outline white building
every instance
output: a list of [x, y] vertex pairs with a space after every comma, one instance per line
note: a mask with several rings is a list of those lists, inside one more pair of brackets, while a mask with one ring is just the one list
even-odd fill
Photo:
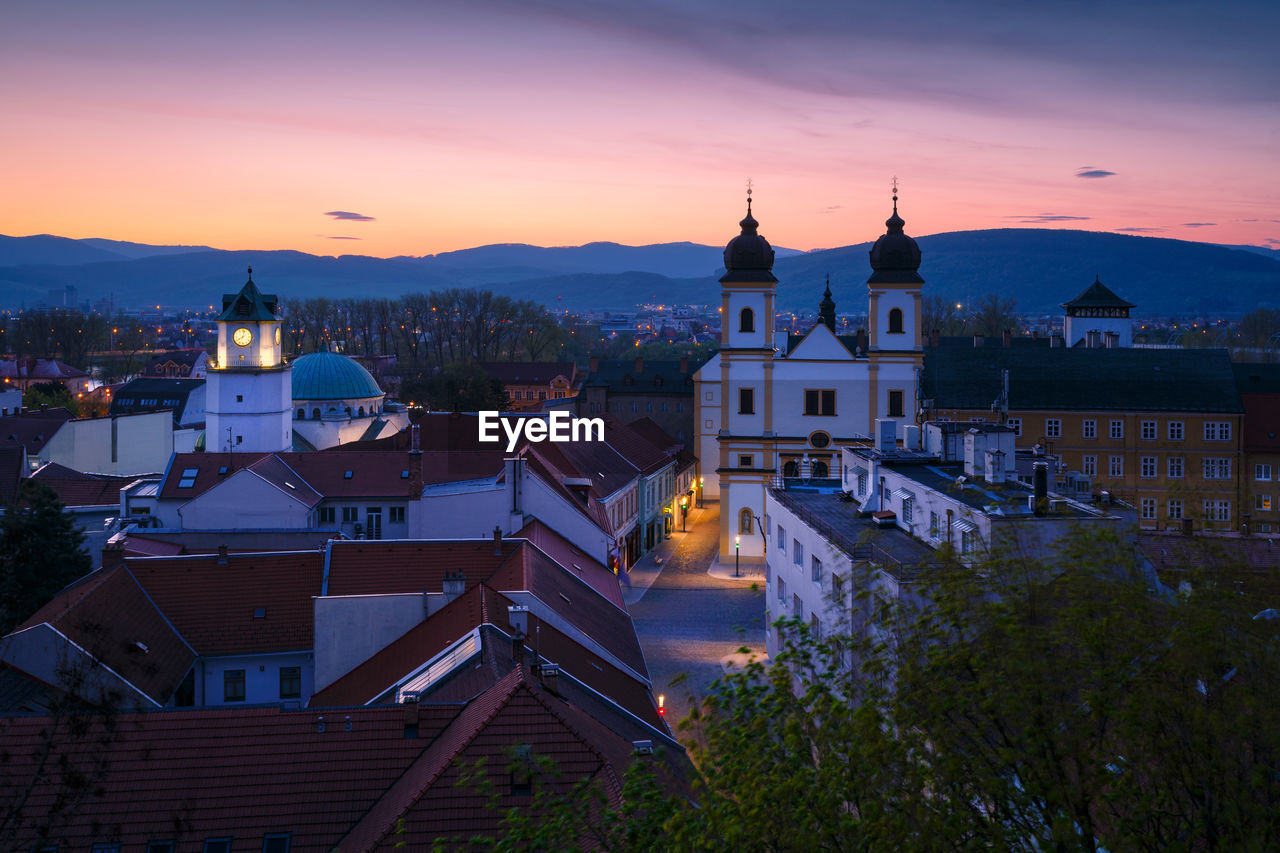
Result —
[[695, 423], [707, 497], [720, 498], [720, 557], [730, 558], [735, 536], [741, 536], [741, 560], [762, 563], [765, 543], [759, 527], [769, 483], [776, 475], [840, 479], [840, 446], [868, 439], [878, 418], [913, 418], [916, 411], [917, 376], [922, 366], [920, 249], [904, 232], [895, 194], [893, 213], [870, 253], [871, 272], [867, 292], [869, 328], [865, 336], [836, 336], [834, 307], [829, 288], [820, 307], [821, 321], [802, 338], [775, 340], [774, 322], [778, 281], [772, 272], [774, 254], [749, 209], [740, 234], [726, 246], [721, 309], [722, 320], [721, 349], [695, 376]]

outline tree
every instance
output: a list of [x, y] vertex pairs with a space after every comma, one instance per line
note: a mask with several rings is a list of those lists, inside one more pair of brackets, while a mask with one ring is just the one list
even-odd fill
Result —
[[83, 545], [83, 534], [76, 528], [74, 518], [65, 508], [53, 491], [37, 481], [27, 480], [23, 484], [18, 503], [7, 509], [0, 521], [0, 635], [6, 634], [46, 603], [62, 588], [91, 571], [91, 561]]
[[988, 293], [980, 299], [967, 325], [968, 333], [975, 335], [990, 336], [1000, 336], [1007, 330], [1012, 330], [1018, 325], [1015, 297], [1004, 297]]

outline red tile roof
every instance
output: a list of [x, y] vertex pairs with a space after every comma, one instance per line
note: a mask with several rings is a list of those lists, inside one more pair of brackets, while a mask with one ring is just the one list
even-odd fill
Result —
[[168, 701], [195, 661], [196, 654], [169, 622], [126, 568], [118, 568], [97, 571], [64, 590], [27, 620], [19, 630], [32, 628], [46, 623], [161, 705]]
[[581, 550], [554, 530], [535, 518], [511, 538], [526, 538], [560, 565], [576, 575], [605, 598], [621, 608], [626, 608], [618, 578], [613, 572]]
[[671, 457], [642, 434], [611, 415], [605, 415], [605, 440], [608, 445], [646, 477], [651, 476], [671, 464]]
[[137, 479], [136, 477], [118, 477], [81, 473], [56, 463], [48, 463], [32, 474], [31, 479], [41, 482], [57, 494], [60, 501], [67, 507], [118, 505], [120, 489]]
[[342, 595], [441, 592], [445, 574], [459, 572], [463, 574], [469, 587], [490, 577], [510, 555], [522, 546], [522, 542], [506, 540], [501, 544], [501, 554], [495, 555], [493, 541], [485, 540], [428, 541], [424, 540], [334, 541], [329, 546], [327, 572], [324, 595]]
[[312, 597], [320, 594], [323, 556], [319, 551], [230, 554], [224, 564], [217, 555], [174, 557], [129, 558], [125, 561], [142, 586], [181, 635], [203, 656], [260, 653], [310, 649], [314, 646]]

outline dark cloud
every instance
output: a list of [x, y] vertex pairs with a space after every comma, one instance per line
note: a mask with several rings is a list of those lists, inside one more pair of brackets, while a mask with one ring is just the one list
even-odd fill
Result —
[[1092, 217], [1055, 214], [1051, 213], [1042, 213], [1044, 214], [1026, 215], [1013, 215], [1003, 217], [1004, 219], [1022, 223], [1029, 223], [1033, 224], [1066, 221], [1082, 221], [1091, 219]]
[[351, 236], [328, 236], [327, 239], [336, 240], [361, 240], [362, 238]]
[[1114, 229], [1119, 232], [1136, 233], [1156, 233], [1165, 231], [1165, 229], [1160, 227], [1126, 227]]
[[1107, 170], [1085, 166], [1076, 171], [1076, 177], [1094, 179], [1110, 177], [1118, 173]]
[[1216, 226], [1218, 223], [1210, 222], [1190, 222], [1188, 223], [1182, 223], [1182, 227], [1194, 228]]
[[832, 205], [819, 209], [818, 213], [825, 214], [834, 212], [843, 209], [844, 205]]
[[374, 217], [368, 216], [354, 212], [344, 211], [330, 211], [323, 214], [336, 220], [353, 221], [375, 221]]

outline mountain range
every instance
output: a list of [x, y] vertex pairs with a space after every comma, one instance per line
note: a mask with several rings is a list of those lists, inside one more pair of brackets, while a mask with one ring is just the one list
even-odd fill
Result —
[[[386, 297], [447, 287], [474, 287], [570, 310], [627, 309], [646, 302], [718, 304], [723, 249], [688, 242], [633, 246], [601, 242], [575, 247], [540, 247], [521, 244], [500, 244], [419, 257], [320, 256], [289, 250], [225, 251], [203, 246], [161, 246], [100, 239], [71, 239], [48, 235], [0, 238], [0, 307], [33, 307], [48, 301], [50, 292], [75, 287], [77, 300], [93, 302], [110, 297], [117, 306], [134, 307], [150, 304], [201, 309], [239, 287], [250, 264], [260, 286], [285, 298], [370, 296]], [[1000, 229], [942, 233], [919, 237], [926, 294], [969, 305], [988, 293], [1014, 298], [1020, 313], [1052, 313], [1098, 278], [1119, 295], [1138, 304], [1137, 315], [1240, 314], [1259, 306], [1280, 307], [1280, 252], [1260, 247], [1235, 247], [1160, 238], [1057, 229]], [[864, 311], [870, 243], [806, 252], [778, 247], [774, 271], [779, 280], [778, 308], [784, 311], [815, 311], [828, 275], [839, 313]]]

